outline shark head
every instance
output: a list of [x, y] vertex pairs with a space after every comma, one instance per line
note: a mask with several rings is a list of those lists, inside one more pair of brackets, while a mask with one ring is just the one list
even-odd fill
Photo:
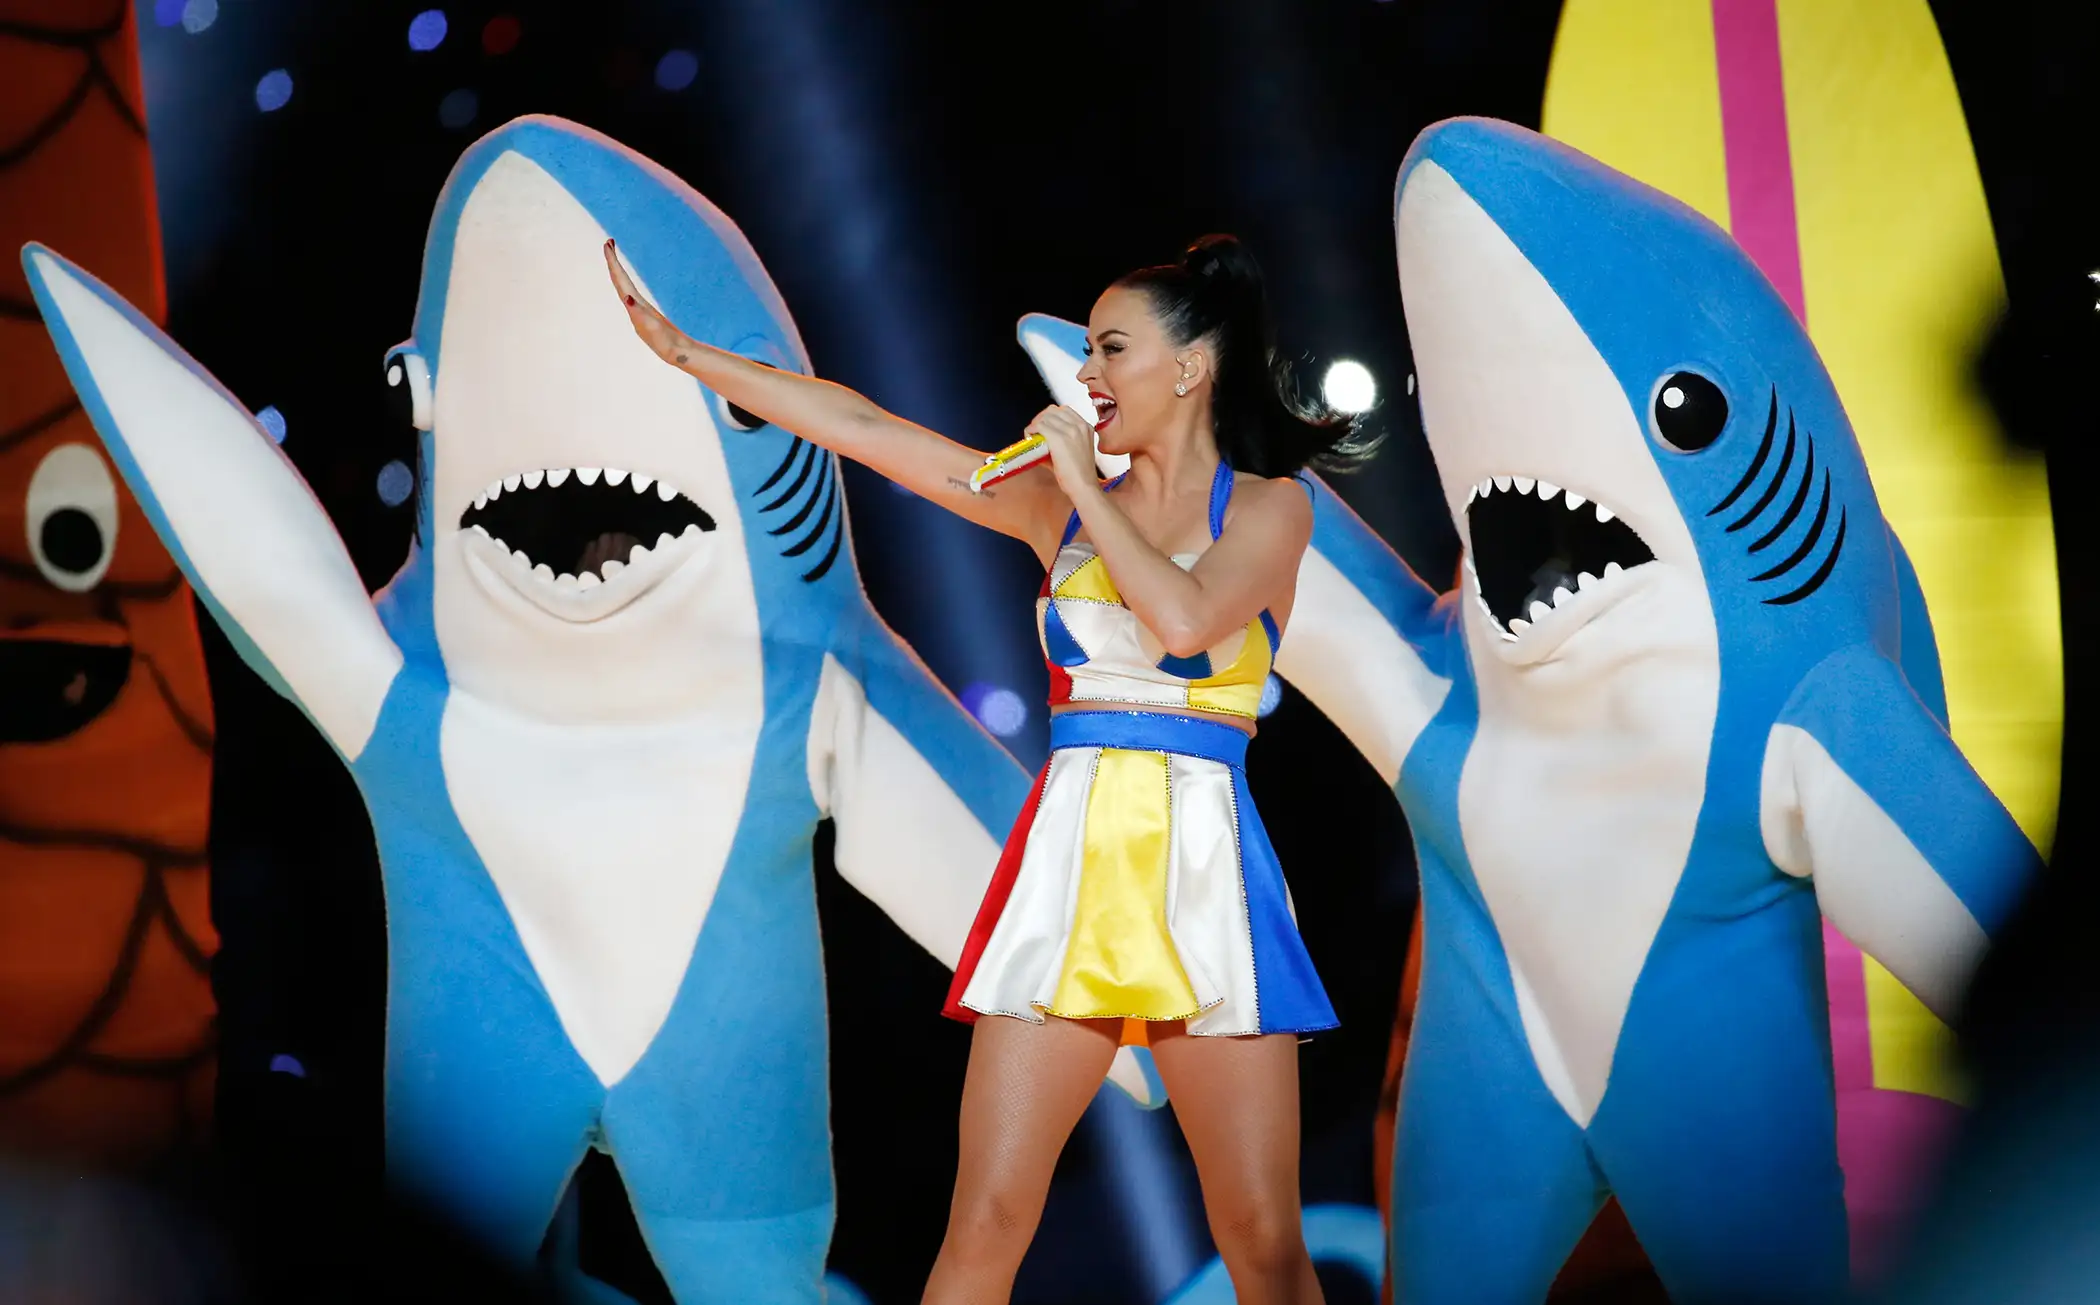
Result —
[[417, 546], [403, 578], [428, 581], [430, 619], [449, 679], [465, 688], [556, 718], [595, 720], [651, 716], [723, 692], [756, 692], [761, 631], [786, 620], [813, 620], [857, 590], [836, 463], [829, 455], [744, 413], [655, 356], [636, 336], [603, 266], [603, 245], [611, 237], [639, 287], [690, 337], [780, 368], [808, 372], [807, 356], [784, 304], [747, 241], [728, 219], [676, 176], [607, 138], [558, 118], [526, 117], [502, 126], [467, 149], [443, 188], [428, 235], [413, 337], [386, 355], [387, 378], [421, 430]]
[[1892, 553], [1862, 456], [1830, 380], [1799, 321], [1745, 253], [1721, 229], [1680, 203], [1549, 139], [1503, 122], [1460, 118], [1428, 128], [1411, 148], [1396, 185], [1396, 231], [1402, 293], [1418, 373], [1424, 425], [1465, 551], [1463, 610], [1476, 661], [1521, 668], [1617, 660], [1666, 639], [1738, 649], [1797, 648], [1801, 657], [1888, 632], [1895, 618]]

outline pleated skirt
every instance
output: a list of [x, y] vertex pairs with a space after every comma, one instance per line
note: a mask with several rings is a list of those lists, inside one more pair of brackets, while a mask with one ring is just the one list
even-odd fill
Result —
[[1288, 889], [1248, 791], [1244, 771], [1247, 735], [1224, 724], [1151, 712], [1085, 711], [1051, 718], [1051, 756], [1005, 846], [954, 978], [945, 1013], [966, 1022], [981, 1014], [1009, 1015], [1040, 1023], [1045, 1013], [1071, 1019], [1182, 1020], [1191, 1034], [1219, 1036], [1315, 1032], [1339, 1023], [1300, 938]]

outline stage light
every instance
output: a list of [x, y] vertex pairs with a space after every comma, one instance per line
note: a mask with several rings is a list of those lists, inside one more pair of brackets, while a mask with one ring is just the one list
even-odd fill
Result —
[[285, 69], [273, 69], [265, 74], [256, 85], [254, 95], [259, 110], [266, 113], [280, 109], [290, 100], [293, 90], [293, 80]]
[[473, 121], [478, 112], [478, 97], [474, 91], [468, 88], [459, 88], [447, 94], [440, 102], [438, 114], [441, 125], [448, 129], [457, 130], [465, 127]]
[[272, 405], [263, 408], [255, 414], [257, 420], [274, 443], [281, 445], [286, 437], [287, 428], [285, 419], [280, 411]]
[[522, 35], [521, 25], [518, 19], [509, 15], [500, 15], [489, 20], [483, 30], [481, 38], [483, 49], [489, 56], [500, 56], [506, 54], [516, 47]]
[[1335, 412], [1352, 415], [1366, 411], [1375, 403], [1377, 392], [1376, 383], [1370, 372], [1359, 363], [1349, 360], [1340, 360], [1330, 365], [1323, 378], [1322, 393], [1326, 405]]
[[436, 49], [444, 40], [448, 32], [448, 23], [444, 10], [432, 9], [418, 13], [410, 22], [407, 35], [408, 44], [413, 51], [425, 52]]
[[971, 684], [959, 696], [965, 707], [995, 736], [1009, 738], [1021, 732], [1027, 726], [1029, 714], [1026, 702], [1013, 690], [995, 685]]
[[219, 10], [217, 0], [186, 0], [181, 9], [181, 24], [186, 32], [193, 35], [203, 32], [212, 26], [218, 16]]
[[672, 49], [664, 54], [657, 64], [654, 75], [657, 86], [668, 91], [681, 91], [691, 85], [697, 76], [698, 58], [693, 52], [682, 49]]
[[399, 459], [388, 462], [378, 473], [376, 487], [379, 498], [387, 507], [397, 507], [408, 500], [414, 488], [414, 474], [406, 464]]
[[1271, 714], [1280, 702], [1283, 690], [1283, 684], [1279, 677], [1272, 673], [1266, 679], [1257, 706], [1257, 718], [1265, 718]]

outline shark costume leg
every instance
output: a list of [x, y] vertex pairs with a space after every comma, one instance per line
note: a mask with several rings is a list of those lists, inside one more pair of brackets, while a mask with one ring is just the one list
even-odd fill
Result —
[[[1604, 1190], [1581, 1132], [1543, 1082], [1523, 1037], [1510, 973], [1493, 941], [1494, 923], [1433, 851], [1422, 847], [1422, 903], [1427, 921], [1415, 1038], [1404, 1073], [1393, 1169], [1392, 1267], [1396, 1305], [1528, 1305], [1544, 1298], [1562, 1264], [1604, 1202]], [[1489, 945], [1469, 948], [1451, 945], [1460, 935], [1484, 935]]]

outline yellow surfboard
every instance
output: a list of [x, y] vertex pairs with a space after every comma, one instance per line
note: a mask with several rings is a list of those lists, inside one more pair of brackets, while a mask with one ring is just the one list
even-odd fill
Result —
[[[2063, 695], [2060, 619], [2050, 505], [2041, 461], [2009, 452], [1972, 380], [1972, 358], [2004, 304], [2004, 287], [1981, 182], [1949, 66], [1925, 0], [1566, 0], [1548, 77], [1543, 131], [1689, 204], [1734, 234], [1803, 318], [1852, 420], [1883, 510], [1914, 562], [1937, 635], [1953, 737], [2037, 847], [2049, 848], [2057, 806]], [[1925, 1100], [1962, 1101], [1948, 1031], [1883, 968], [1833, 934], [1828, 948], [1841, 1136], [1858, 1267], [1870, 1268], [1934, 1143]]]

